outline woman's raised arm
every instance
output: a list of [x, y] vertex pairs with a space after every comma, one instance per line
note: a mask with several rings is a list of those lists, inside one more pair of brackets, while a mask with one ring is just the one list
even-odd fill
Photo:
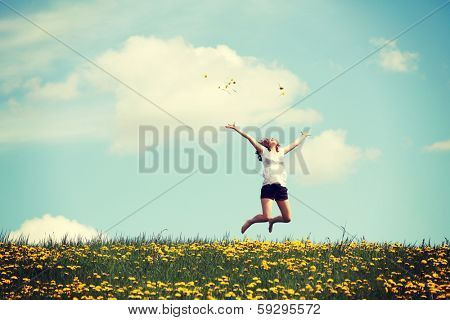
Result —
[[291, 144], [285, 147], [284, 148], [284, 154], [288, 153], [289, 152], [295, 148], [302, 143], [305, 138], [310, 135], [308, 131], [304, 132], [302, 131], [300, 136], [295, 139]]
[[263, 146], [259, 143], [252, 137], [245, 132], [236, 127], [235, 123], [231, 124], [229, 124], [225, 126], [225, 127], [236, 131], [250, 142], [259, 154], [263, 154], [262, 153], [264, 149], [264, 146]]

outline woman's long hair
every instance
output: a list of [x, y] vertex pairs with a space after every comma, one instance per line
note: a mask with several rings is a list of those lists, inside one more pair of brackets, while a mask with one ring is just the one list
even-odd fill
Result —
[[[262, 138], [264, 139], [260, 139], [258, 142], [266, 148], [270, 152], [271, 148], [270, 150], [269, 138]], [[262, 157], [261, 154], [257, 153], [259, 152], [257, 151], [255, 152], [258, 157], [258, 160], [261, 161], [262, 161]], [[279, 149], [280, 145], [277, 139], [276, 151], [279, 152]]]

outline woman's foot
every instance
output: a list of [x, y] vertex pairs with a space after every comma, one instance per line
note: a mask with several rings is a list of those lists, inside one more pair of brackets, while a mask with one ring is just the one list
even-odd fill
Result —
[[247, 220], [241, 228], [241, 233], [243, 234], [251, 225], [249, 222], [249, 220]]
[[269, 233], [273, 232], [272, 231], [273, 226], [274, 222], [273, 224], [272, 219], [271, 219], [268, 221], [269, 225]]

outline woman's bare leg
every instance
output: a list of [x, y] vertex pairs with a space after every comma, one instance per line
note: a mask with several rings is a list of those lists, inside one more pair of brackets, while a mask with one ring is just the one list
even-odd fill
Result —
[[250, 219], [245, 222], [241, 229], [241, 233], [243, 234], [252, 224], [257, 223], [264, 222], [268, 222], [271, 217], [271, 213], [273, 201], [272, 199], [264, 198], [261, 199], [262, 210], [263, 210], [262, 214], [259, 214]]
[[288, 200], [278, 200], [280, 201], [276, 201], [279, 208], [281, 212], [281, 215], [271, 219], [269, 219], [269, 232], [272, 232], [273, 224], [278, 222], [289, 223], [291, 220], [291, 212], [290, 205]]

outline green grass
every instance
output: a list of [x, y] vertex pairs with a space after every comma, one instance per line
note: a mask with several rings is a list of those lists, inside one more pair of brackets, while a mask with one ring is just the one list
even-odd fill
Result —
[[281, 241], [238, 240], [225, 237], [221, 239], [168, 237], [143, 235], [133, 238], [118, 236], [113, 239], [87, 241], [63, 239], [60, 243], [49, 239], [36, 245], [28, 243], [26, 238], [10, 242], [7, 233], [0, 233], [0, 299], [220, 299], [448, 299], [450, 290], [448, 262], [449, 254], [449, 244], [447, 239], [440, 244], [426, 244], [376, 243], [344, 238], [339, 241], [314, 243], [306, 239], [297, 240], [286, 238]]

